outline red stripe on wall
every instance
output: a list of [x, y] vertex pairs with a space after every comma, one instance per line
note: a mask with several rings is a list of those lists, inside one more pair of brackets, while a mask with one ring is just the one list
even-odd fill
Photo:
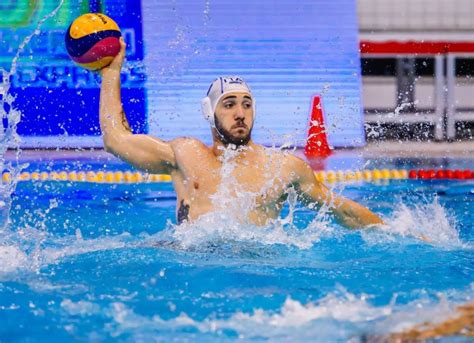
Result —
[[376, 42], [368, 41], [360, 41], [360, 50], [361, 54], [434, 54], [457, 53], [474, 53], [474, 42], [458, 42], [432, 41], [429, 42], [411, 41], [402, 42], [394, 41]]

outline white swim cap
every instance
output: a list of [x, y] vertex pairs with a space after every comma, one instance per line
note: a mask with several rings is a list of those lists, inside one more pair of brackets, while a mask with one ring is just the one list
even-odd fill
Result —
[[212, 126], [215, 127], [214, 115], [216, 107], [220, 99], [225, 95], [229, 93], [238, 92], [244, 92], [249, 94], [252, 98], [253, 107], [254, 111], [254, 119], [255, 117], [255, 100], [254, 100], [250, 89], [246, 83], [241, 77], [235, 76], [228, 76], [226, 77], [220, 77], [214, 81], [208, 89], [207, 96], [203, 99], [201, 104], [202, 112], [206, 120], [209, 121]]

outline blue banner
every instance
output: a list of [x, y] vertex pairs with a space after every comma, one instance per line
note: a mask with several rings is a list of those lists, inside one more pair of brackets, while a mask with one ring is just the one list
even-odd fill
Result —
[[[134, 132], [146, 132], [166, 140], [185, 135], [196, 137], [207, 143], [211, 142], [209, 125], [200, 114], [200, 102], [214, 78], [224, 75], [240, 75], [248, 82], [256, 97], [257, 115], [253, 137], [256, 142], [267, 145], [289, 144], [300, 146], [305, 144], [312, 95], [321, 94], [330, 144], [334, 146], [359, 146], [364, 144], [363, 117], [361, 103], [360, 60], [358, 48], [358, 30], [355, 0], [331, 2], [321, 0], [283, 1], [201, 1], [150, 0], [144, 1], [108, 0], [66, 0], [57, 15], [49, 19], [22, 53], [11, 91], [17, 98], [14, 104], [23, 114], [18, 129], [26, 146], [50, 146], [101, 145], [98, 117], [99, 101], [99, 79], [98, 75], [75, 66], [66, 54], [63, 35], [71, 22], [82, 13], [99, 10], [113, 18], [121, 28], [127, 44], [127, 62], [123, 72], [122, 100]], [[4, 0], [0, 5], [0, 68], [9, 69], [13, 58], [24, 37], [34, 31], [38, 22], [57, 7], [60, 0]]]
[[[12, 105], [23, 113], [18, 128], [18, 133], [22, 136], [23, 146], [37, 145], [38, 139], [42, 139], [44, 145], [51, 147], [69, 145], [68, 139], [83, 138], [81, 145], [94, 145], [101, 141], [87, 138], [100, 135], [98, 115], [100, 78], [97, 73], [91, 72], [74, 65], [67, 54], [64, 42], [66, 30], [74, 19], [82, 14], [100, 10], [117, 22], [127, 43], [127, 65], [122, 76], [123, 87], [122, 92], [124, 107], [134, 132], [147, 132], [145, 77], [143, 65], [143, 45], [140, 1], [115, 0], [103, 1], [79, 1], [65, 0], [57, 14], [46, 21], [21, 54], [16, 72], [11, 78], [12, 85], [10, 92], [16, 99]], [[12, 60], [25, 37], [35, 31], [39, 21], [54, 10], [60, 2], [59, 0], [38, 0], [36, 1], [3, 1], [0, 5], [0, 40], [2, 47], [0, 54], [0, 67], [9, 72]]]

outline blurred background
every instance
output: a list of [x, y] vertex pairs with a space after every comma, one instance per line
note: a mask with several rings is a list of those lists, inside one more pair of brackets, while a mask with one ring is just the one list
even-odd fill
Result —
[[436, 140], [471, 140], [473, 135], [474, 107], [474, 0], [418, 0], [414, 1], [366, 0], [357, 0], [362, 69], [362, 90], [366, 128], [371, 127], [375, 129], [366, 131], [368, 140], [385, 139]]
[[[98, 122], [99, 76], [74, 65], [67, 55], [64, 45], [64, 34], [71, 22], [83, 13], [100, 11], [110, 16], [118, 23], [127, 42], [127, 63], [123, 75], [123, 103], [135, 132], [145, 132], [167, 139], [183, 135], [195, 136], [210, 144], [209, 127], [200, 114], [200, 101], [213, 79], [222, 75], [240, 75], [248, 81], [257, 99], [258, 113], [254, 137], [257, 142], [267, 145], [288, 144], [299, 147], [305, 146], [312, 96], [320, 94], [330, 146], [337, 148], [355, 148], [386, 141], [462, 142], [469, 145], [473, 135], [474, 105], [474, 0], [342, 0], [331, 2], [319, 0], [305, 1], [202, 1], [50, 0], [3, 0], [0, 5], [0, 65], [3, 75], [0, 94], [4, 100], [8, 93], [14, 97], [2, 109], [4, 131], [13, 127], [21, 137], [20, 146], [24, 148], [71, 148], [102, 147]], [[58, 12], [39, 26], [40, 21], [62, 3]], [[31, 40], [22, 50], [18, 48], [28, 35], [33, 35]], [[12, 110], [21, 112], [20, 122], [12, 120]]]

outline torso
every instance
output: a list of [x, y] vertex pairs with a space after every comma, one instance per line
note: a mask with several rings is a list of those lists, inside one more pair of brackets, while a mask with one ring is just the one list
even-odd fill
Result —
[[174, 143], [173, 147], [176, 163], [176, 168], [171, 173], [177, 195], [177, 212], [178, 222], [185, 220], [192, 221], [204, 214], [228, 206], [232, 206], [238, 220], [264, 226], [269, 220], [278, 216], [286, 195], [286, 191], [294, 181], [291, 164], [293, 156], [277, 151], [272, 151], [258, 145], [253, 144], [242, 152], [231, 152], [220, 157], [216, 156], [211, 148], [196, 140], [184, 138]]

